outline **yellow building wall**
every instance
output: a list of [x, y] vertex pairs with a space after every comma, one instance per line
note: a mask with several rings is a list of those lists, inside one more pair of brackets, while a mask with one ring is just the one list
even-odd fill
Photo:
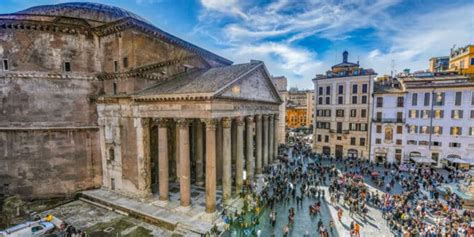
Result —
[[286, 113], [286, 124], [287, 128], [298, 128], [307, 126], [307, 110], [303, 108], [287, 108]]
[[474, 58], [474, 45], [470, 45], [469, 48], [468, 52], [458, 56], [451, 58], [450, 57], [449, 66], [449, 71], [457, 71], [461, 74], [474, 74], [474, 66], [471, 62], [471, 58]]

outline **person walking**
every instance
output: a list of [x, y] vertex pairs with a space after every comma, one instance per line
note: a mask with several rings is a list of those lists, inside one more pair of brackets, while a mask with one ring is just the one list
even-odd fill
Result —
[[337, 213], [338, 219], [341, 223], [342, 219], [343, 211], [341, 207], [340, 206]]

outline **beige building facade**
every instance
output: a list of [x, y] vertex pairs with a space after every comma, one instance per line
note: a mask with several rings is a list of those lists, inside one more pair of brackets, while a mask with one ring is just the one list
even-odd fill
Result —
[[349, 157], [365, 159], [369, 159], [370, 143], [370, 122], [372, 111], [372, 96], [374, 80], [376, 74], [370, 69], [363, 69], [357, 64], [348, 62], [348, 52], [343, 52], [343, 62], [334, 66], [324, 75], [317, 75], [313, 81], [315, 89], [314, 117], [315, 115], [313, 134], [313, 151], [333, 157]]

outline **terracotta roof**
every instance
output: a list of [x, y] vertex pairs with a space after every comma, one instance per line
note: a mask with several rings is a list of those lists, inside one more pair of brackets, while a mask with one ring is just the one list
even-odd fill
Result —
[[242, 64], [239, 64], [199, 70], [179, 75], [175, 78], [145, 89], [136, 93], [135, 96], [139, 97], [172, 95], [201, 94], [206, 94], [211, 95], [227, 85], [231, 82], [256, 68], [262, 64], [260, 63], [246, 63]]

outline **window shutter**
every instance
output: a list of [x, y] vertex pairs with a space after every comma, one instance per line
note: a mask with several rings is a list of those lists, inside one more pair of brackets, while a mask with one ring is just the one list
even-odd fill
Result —
[[463, 117], [463, 110], [460, 110], [459, 113], [459, 118], [462, 119]]
[[459, 127], [459, 135], [462, 135], [462, 127]]
[[419, 112], [421, 111], [417, 110], [416, 111], [416, 118], [419, 118], [420, 117], [420, 113]]
[[444, 110], [441, 110], [441, 114], [440, 112], [441, 118], [444, 118]]
[[440, 127], [439, 130], [439, 134], [442, 135], [443, 133], [443, 127]]

